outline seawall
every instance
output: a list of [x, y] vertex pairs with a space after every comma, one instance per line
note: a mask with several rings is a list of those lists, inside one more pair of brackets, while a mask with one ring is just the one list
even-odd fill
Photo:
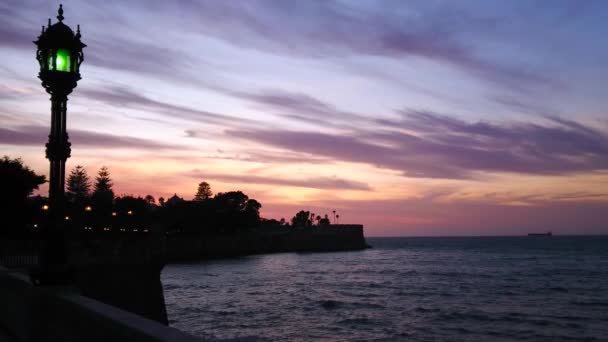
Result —
[[68, 241], [68, 265], [62, 270], [49, 273], [42, 267], [39, 256], [41, 241], [35, 240], [0, 240], [0, 263], [17, 270], [21, 269], [33, 279], [43, 281], [53, 274], [52, 278], [57, 278], [59, 284], [68, 284], [80, 294], [166, 325], [168, 323], [160, 275], [164, 265], [164, 246], [159, 236], [146, 235], [138, 238], [117, 240], [107, 239], [72, 239]]
[[104, 342], [108, 341], [165, 342], [176, 341], [193, 342], [202, 340], [157, 322], [83, 296], [73, 287], [48, 287], [34, 286], [25, 274], [0, 267], [0, 339], [25, 342], [34, 341], [61, 341], [65, 342], [78, 341]]
[[365, 240], [362, 225], [329, 225], [331, 226], [292, 228], [281, 228], [270, 230], [256, 230], [246, 233], [223, 236], [187, 236], [181, 235], [168, 237], [166, 243], [166, 262], [173, 262], [183, 260], [194, 260], [236, 256], [252, 254], [289, 252], [320, 252], [358, 250], [369, 248]]

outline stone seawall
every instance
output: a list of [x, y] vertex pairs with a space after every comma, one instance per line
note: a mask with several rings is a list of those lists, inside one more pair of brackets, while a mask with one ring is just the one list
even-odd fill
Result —
[[167, 238], [166, 245], [166, 261], [171, 262], [185, 260], [191, 260], [217, 258], [253, 254], [291, 252], [318, 252], [360, 250], [369, 247], [365, 241], [362, 225], [332, 225], [323, 227], [281, 228], [270, 231], [257, 231], [229, 236], [175, 236]]

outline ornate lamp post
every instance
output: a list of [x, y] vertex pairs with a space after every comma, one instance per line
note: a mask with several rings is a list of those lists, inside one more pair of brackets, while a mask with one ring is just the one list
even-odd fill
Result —
[[70, 155], [71, 149], [66, 127], [67, 97], [77, 85], [77, 81], [81, 79], [79, 68], [84, 58], [82, 50], [86, 45], [82, 43], [79, 26], [76, 33], [68, 26], [63, 23], [63, 9], [61, 4], [57, 16], [58, 22], [52, 25], [50, 17], [47, 27], [42, 26], [42, 32], [35, 42], [37, 49], [36, 57], [40, 66], [39, 77], [44, 88], [51, 96], [51, 128], [48, 142], [46, 146], [46, 156], [50, 163], [49, 197], [51, 217], [50, 225], [47, 236], [47, 250], [43, 258], [45, 263], [56, 264], [61, 264], [65, 263], [64, 241], [60, 241], [64, 233], [63, 229], [64, 199], [65, 163]]
[[63, 23], [63, 12], [62, 5], [60, 5], [57, 18], [58, 22], [52, 25], [50, 18], [48, 27], [42, 27], [42, 31], [38, 39], [34, 42], [37, 46], [37, 59], [40, 65], [39, 77], [45, 90], [51, 95], [51, 129], [49, 137], [49, 141], [46, 145], [46, 157], [51, 161], [50, 174], [49, 197], [51, 204], [62, 200], [64, 193], [65, 163], [71, 152], [66, 126], [67, 97], [76, 86], [80, 78], [79, 68], [84, 58], [82, 50], [86, 45], [81, 42], [79, 26], [75, 34], [69, 26]]

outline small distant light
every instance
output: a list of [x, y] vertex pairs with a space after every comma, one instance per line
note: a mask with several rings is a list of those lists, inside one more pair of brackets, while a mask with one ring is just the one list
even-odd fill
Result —
[[133, 213], [132, 209], [131, 211], [130, 209], [127, 213], [128, 215], [132, 215]]
[[148, 231], [148, 229], [144, 229], [143, 231], [147, 233]]
[[49, 206], [45, 204], [45, 205], [42, 206], [42, 210], [47, 211], [49, 208]]
[[33, 227], [36, 228], [39, 226], [36, 224], [34, 224]]
[[83, 209], [86, 211], [90, 211], [88, 212], [92, 211], [92, 207], [91, 206], [87, 206]]
[[65, 219], [66, 221], [71, 219], [70, 218], [69, 216], [65, 216]]
[[133, 229], [134, 232], [138, 232], [138, 229], [134, 228], [136, 229]]
[[117, 213], [116, 212], [112, 212], [112, 216], [117, 216]]

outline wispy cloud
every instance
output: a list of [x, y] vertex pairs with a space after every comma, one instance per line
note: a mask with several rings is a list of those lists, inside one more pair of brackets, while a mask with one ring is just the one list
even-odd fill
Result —
[[370, 122], [369, 118], [363, 115], [351, 112], [343, 111], [330, 104], [319, 99], [303, 93], [290, 92], [282, 90], [266, 90], [257, 92], [231, 91], [225, 90], [226, 94], [251, 102], [257, 108], [281, 115], [282, 117], [307, 123], [327, 127], [343, 128], [355, 125], [360, 122]]
[[251, 185], [259, 184], [270, 185], [298, 187], [308, 188], [325, 189], [356, 190], [363, 190], [367, 191], [372, 189], [368, 185], [362, 182], [355, 181], [334, 177], [314, 177], [302, 179], [298, 179], [281, 176], [274, 176], [242, 175], [238, 175], [211, 173], [196, 169], [187, 173], [191, 176], [198, 179], [219, 180], [217, 181], [236, 183]]
[[237, 123], [241, 124], [246, 123], [256, 126], [256, 121], [211, 112], [200, 109], [195, 109], [150, 98], [130, 88], [121, 86], [109, 86], [104, 88], [90, 89], [84, 89], [80, 90], [80, 94], [86, 98], [99, 101], [111, 106], [149, 110], [173, 118], [178, 118], [191, 121], [210, 123], [220, 125], [231, 126]]
[[[83, 130], [73, 130], [68, 131], [73, 146], [92, 148], [133, 149], [157, 150], [180, 149], [188, 148], [187, 147], [161, 143], [154, 141], [140, 138], [120, 136]], [[49, 128], [41, 126], [21, 126], [13, 128], [0, 128], [0, 144], [30, 146], [43, 146], [47, 141], [47, 137], [49, 133]]]
[[509, 172], [547, 175], [608, 170], [608, 136], [604, 133], [575, 122], [557, 118], [550, 118], [546, 125], [528, 123], [496, 124], [480, 122], [471, 123], [457, 119], [426, 112], [410, 112], [404, 114], [403, 119], [397, 121], [381, 120], [378, 129], [371, 132], [357, 132], [351, 135], [332, 135], [323, 133], [295, 131], [241, 130], [227, 130], [228, 135], [286, 149], [345, 161], [358, 162], [401, 171], [408, 177], [451, 178], [473, 178], [476, 172]]
[[520, 87], [527, 84], [538, 85], [555, 85], [555, 80], [519, 66], [510, 65], [482, 58], [470, 45], [462, 43], [459, 39], [459, 30], [468, 32], [493, 28], [498, 19], [475, 16], [462, 9], [450, 8], [453, 13], [426, 9], [422, 6], [412, 6], [409, 11], [388, 9], [395, 7], [387, 3], [383, 10], [366, 11], [361, 7], [346, 3], [332, 2], [313, 2], [299, 3], [258, 0], [245, 2], [223, 2], [219, 4], [214, 1], [191, 2], [192, 10], [200, 20], [195, 29], [243, 47], [285, 55], [312, 58], [319, 58], [354, 55], [380, 56], [396, 59], [407, 57], [419, 57], [455, 66], [471, 74], [490, 81]]

